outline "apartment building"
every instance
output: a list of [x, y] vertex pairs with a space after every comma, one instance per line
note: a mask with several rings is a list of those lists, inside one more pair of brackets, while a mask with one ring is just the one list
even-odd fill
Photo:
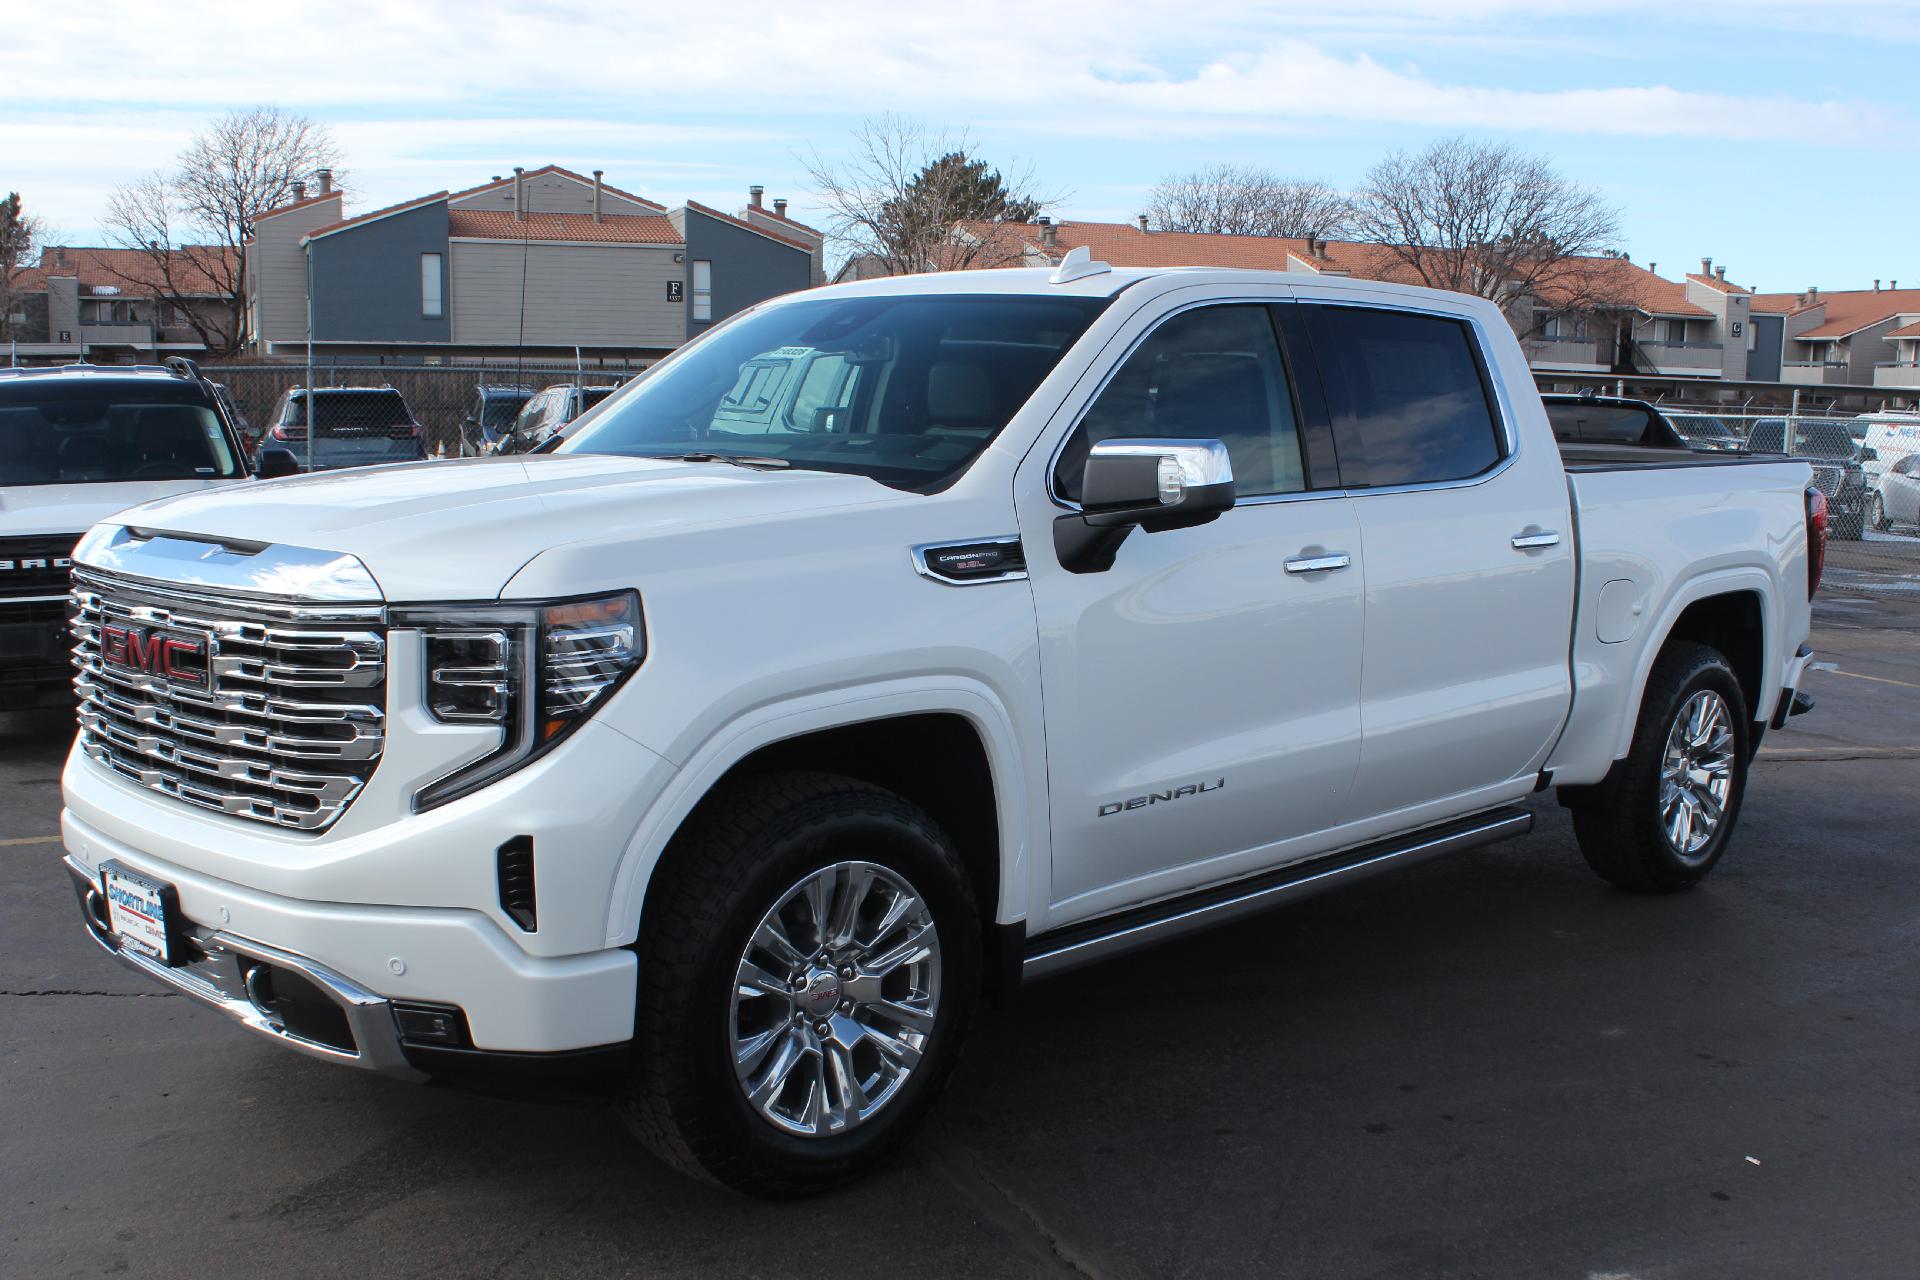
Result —
[[1871, 289], [1829, 292], [1813, 287], [1801, 293], [1756, 295], [1752, 303], [1755, 314], [1768, 316], [1777, 329], [1781, 381], [1803, 385], [1851, 385], [1920, 391], [1920, 289], [1900, 289], [1896, 280], [1885, 289], [1877, 279]]
[[[1724, 269], [1703, 258], [1701, 272], [1676, 282], [1620, 256], [1577, 259], [1537, 293], [1509, 307], [1509, 317], [1537, 373], [1632, 374], [1709, 379], [1746, 379], [1751, 328], [1748, 291], [1726, 281]], [[1387, 247], [1346, 241], [1160, 231], [1143, 216], [1128, 224], [1041, 219], [1029, 224], [966, 223], [959, 229], [955, 260], [973, 268], [1049, 265], [1073, 248], [1085, 246], [1093, 257], [1120, 266], [1212, 266], [1345, 276], [1420, 284], [1417, 275]], [[876, 263], [855, 259], [838, 278], [856, 278], [877, 272]]]
[[165, 265], [139, 250], [83, 246], [48, 246], [36, 265], [21, 273], [13, 288], [8, 343], [0, 351], [0, 358], [21, 363], [64, 363], [83, 360], [96, 363], [155, 362], [173, 354], [201, 358], [209, 348], [202, 328], [221, 343], [232, 322], [228, 298], [217, 278], [232, 275], [231, 252], [215, 246], [188, 246], [175, 250]]
[[674, 209], [607, 183], [601, 170], [587, 176], [550, 164], [455, 192], [441, 191], [374, 211], [344, 217], [343, 196], [324, 172], [291, 202], [258, 218], [250, 247], [246, 288], [257, 354], [283, 358], [304, 355], [308, 342], [327, 359], [497, 357], [523, 353], [620, 363], [659, 356], [747, 305], [813, 284], [820, 236], [783, 213], [751, 220], [690, 201]]

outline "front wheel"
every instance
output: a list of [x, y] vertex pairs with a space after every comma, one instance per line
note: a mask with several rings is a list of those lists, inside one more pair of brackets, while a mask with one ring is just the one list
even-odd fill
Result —
[[634, 1077], [621, 1109], [631, 1128], [656, 1154], [684, 1172], [747, 1192], [785, 1196], [821, 1189], [862, 1173], [906, 1138], [946, 1081], [971, 1018], [980, 979], [980, 923], [964, 869], [949, 839], [924, 812], [892, 792], [833, 775], [792, 773], [745, 778], [710, 797], [671, 847], [643, 920]]
[[1688, 888], [1707, 875], [1723, 854], [1738, 817], [1749, 760], [1750, 717], [1739, 681], [1724, 656], [1708, 646], [1676, 642], [1655, 662], [1627, 757], [1617, 761], [1606, 779], [1571, 804], [1577, 841], [1592, 870], [1615, 885], [1638, 891], [1667, 892]]
[[1877, 492], [1871, 495], [1869, 504], [1868, 521], [1871, 528], [1876, 531], [1886, 531], [1891, 526], [1886, 514], [1883, 496]]

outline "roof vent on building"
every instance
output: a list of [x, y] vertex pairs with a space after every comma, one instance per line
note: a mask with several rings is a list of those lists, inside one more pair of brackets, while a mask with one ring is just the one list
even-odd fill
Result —
[[526, 216], [525, 199], [524, 166], [515, 165], [513, 169], [513, 186], [512, 190], [514, 205], [514, 220], [519, 221], [524, 221]]
[[66, 250], [64, 246], [54, 246], [54, 261], [56, 266], [63, 268], [67, 266], [67, 261]]
[[1139, 228], [1142, 233], [1147, 233], [1149, 230], [1149, 215], [1143, 213], [1139, 215], [1137, 220]]
[[1881, 291], [1881, 282], [1879, 278], [1875, 278], [1873, 284], [1873, 290], [1876, 294]]
[[595, 168], [592, 172], [593, 182], [592, 215], [594, 223], [603, 223], [603, 180], [604, 170]]
[[787, 214], [788, 200], [785, 198], [776, 198], [773, 202], [773, 207], [775, 216], [782, 219], [787, 219]]
[[754, 184], [749, 187], [750, 207], [757, 210], [763, 209], [763, 202], [765, 187], [759, 184]]
[[1810, 286], [1807, 292], [1807, 297], [1810, 302], [1818, 300], [1819, 295], [1818, 286]]
[[1647, 269], [1650, 274], [1657, 274], [1657, 262], [1649, 262]]
[[1715, 267], [1715, 279], [1723, 283], [1726, 278], [1726, 268], [1722, 266]]
[[323, 167], [316, 170], [315, 175], [318, 186], [318, 194], [326, 195], [331, 193], [333, 185], [333, 169]]
[[1711, 277], [1713, 274], [1713, 262], [1710, 256], [1701, 258], [1701, 270], [1700, 274], [1704, 277]]
[[294, 202], [304, 200], [306, 195], [306, 184], [304, 180], [294, 180], [291, 184], [291, 189]]
[[1051, 253], [1057, 245], [1057, 231], [1050, 217], [1043, 215], [1038, 218], [1041, 235], [1041, 246], [1044, 251]]

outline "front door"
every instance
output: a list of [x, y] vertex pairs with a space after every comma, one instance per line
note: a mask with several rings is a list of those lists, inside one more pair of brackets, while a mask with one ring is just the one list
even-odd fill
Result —
[[[1248, 302], [1189, 308], [1120, 336], [1131, 351], [1076, 420], [1058, 456], [1040, 449], [1021, 471], [1021, 521], [1039, 619], [1053, 847], [1051, 927], [1314, 851], [1311, 837], [1335, 825], [1345, 811], [1359, 756], [1364, 572], [1352, 502], [1334, 488], [1312, 489], [1302, 450], [1301, 408], [1275, 330], [1276, 306]], [[1091, 442], [1122, 437], [1220, 439], [1234, 467], [1237, 505], [1214, 522], [1193, 529], [1131, 533], [1108, 570], [1081, 574], [1064, 571], [1051, 555], [1053, 523], [1078, 496], [1079, 471]], [[1058, 503], [1045, 495], [1034, 467], [1047, 468]]]

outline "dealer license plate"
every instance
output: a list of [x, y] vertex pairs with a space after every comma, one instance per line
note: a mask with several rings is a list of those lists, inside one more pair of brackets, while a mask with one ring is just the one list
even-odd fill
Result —
[[113, 861], [101, 863], [100, 872], [110, 926], [123, 942], [170, 964], [167, 910], [172, 894], [170, 886], [129, 869]]

